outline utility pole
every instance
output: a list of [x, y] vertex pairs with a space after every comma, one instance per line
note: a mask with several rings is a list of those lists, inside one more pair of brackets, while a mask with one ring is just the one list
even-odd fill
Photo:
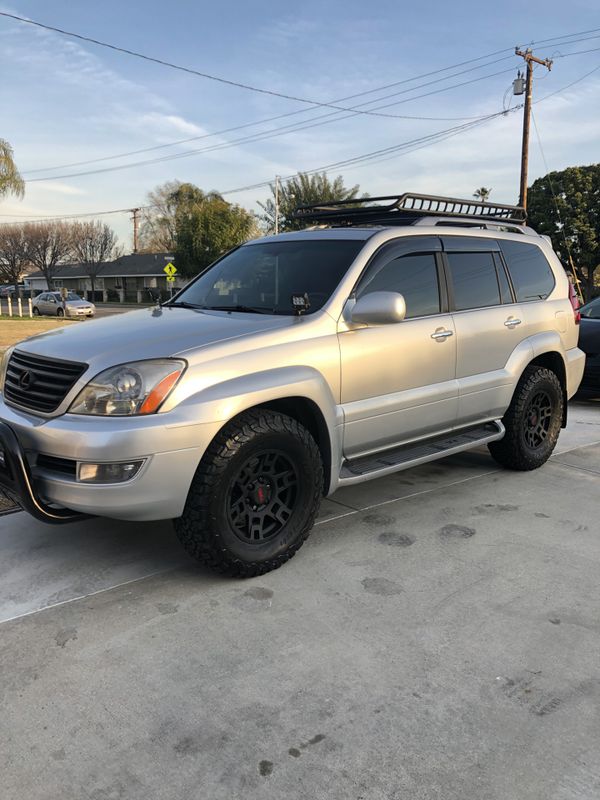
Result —
[[520, 186], [519, 205], [526, 209], [527, 203], [527, 190], [528, 160], [530, 125], [533, 83], [533, 64], [536, 63], [546, 67], [549, 71], [553, 63], [551, 59], [540, 59], [534, 56], [532, 52], [529, 48], [524, 51], [515, 48], [515, 54], [523, 58], [527, 64], [523, 126]]
[[133, 224], [133, 252], [134, 254], [138, 252], [138, 215], [141, 209], [138, 208], [131, 209]]
[[276, 174], [275, 179], [275, 235], [279, 234], [279, 188], [280, 176]]

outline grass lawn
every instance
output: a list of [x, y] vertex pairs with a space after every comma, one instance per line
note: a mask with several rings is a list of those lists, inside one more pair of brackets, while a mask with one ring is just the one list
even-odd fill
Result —
[[34, 319], [26, 317], [21, 318], [17, 317], [9, 318], [4, 315], [0, 317], [0, 350], [17, 343], [33, 335], [68, 325], [77, 324], [77, 321], [52, 318]]

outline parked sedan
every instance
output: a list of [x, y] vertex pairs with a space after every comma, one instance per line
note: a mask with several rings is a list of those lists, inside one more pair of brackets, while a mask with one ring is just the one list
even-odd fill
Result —
[[96, 310], [94, 304], [82, 299], [76, 294], [69, 291], [64, 302], [60, 292], [43, 292], [32, 301], [33, 311], [34, 315], [52, 315], [60, 317], [65, 316], [74, 318], [78, 317], [82, 318], [93, 317]]
[[586, 353], [586, 364], [583, 378], [579, 391], [579, 395], [591, 397], [600, 397], [600, 296], [585, 305], [580, 309], [581, 315], [579, 342], [579, 348]]

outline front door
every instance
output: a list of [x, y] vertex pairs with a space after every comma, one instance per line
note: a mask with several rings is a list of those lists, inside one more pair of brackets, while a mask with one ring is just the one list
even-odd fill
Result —
[[452, 429], [457, 415], [456, 338], [452, 316], [448, 311], [448, 301], [441, 256], [441, 241], [436, 237], [411, 236], [387, 245], [376, 255], [357, 286], [354, 298], [376, 291], [394, 291], [404, 295], [407, 310], [406, 319], [400, 323], [358, 327], [341, 320], [338, 333], [341, 355], [341, 400], [345, 417], [344, 450], [346, 457], [354, 457]]

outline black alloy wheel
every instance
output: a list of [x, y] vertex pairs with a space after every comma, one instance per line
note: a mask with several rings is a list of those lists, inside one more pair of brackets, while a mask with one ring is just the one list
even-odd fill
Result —
[[283, 452], [275, 450], [253, 455], [242, 467], [231, 483], [228, 498], [228, 517], [233, 530], [243, 542], [260, 543], [277, 535], [287, 523], [294, 512], [298, 496], [298, 475], [296, 467]]
[[238, 577], [250, 577], [263, 574], [279, 567], [296, 553], [308, 536], [319, 508], [324, 488], [323, 466], [320, 451], [310, 432], [294, 418], [267, 408], [256, 408], [242, 413], [230, 421], [216, 436], [205, 452], [192, 482], [182, 516], [174, 521], [175, 532], [188, 553], [212, 570]]
[[523, 433], [526, 444], [532, 449], [536, 449], [542, 445], [548, 436], [553, 412], [553, 404], [547, 392], [541, 391], [534, 396], [525, 412], [523, 420]]
[[564, 391], [560, 381], [556, 374], [548, 368], [532, 365], [525, 369], [517, 386], [510, 405], [502, 420], [506, 430], [504, 437], [500, 441], [491, 442], [488, 447], [493, 458], [504, 467], [516, 470], [531, 470], [542, 466], [551, 455], [557, 442], [562, 424], [564, 404]]

